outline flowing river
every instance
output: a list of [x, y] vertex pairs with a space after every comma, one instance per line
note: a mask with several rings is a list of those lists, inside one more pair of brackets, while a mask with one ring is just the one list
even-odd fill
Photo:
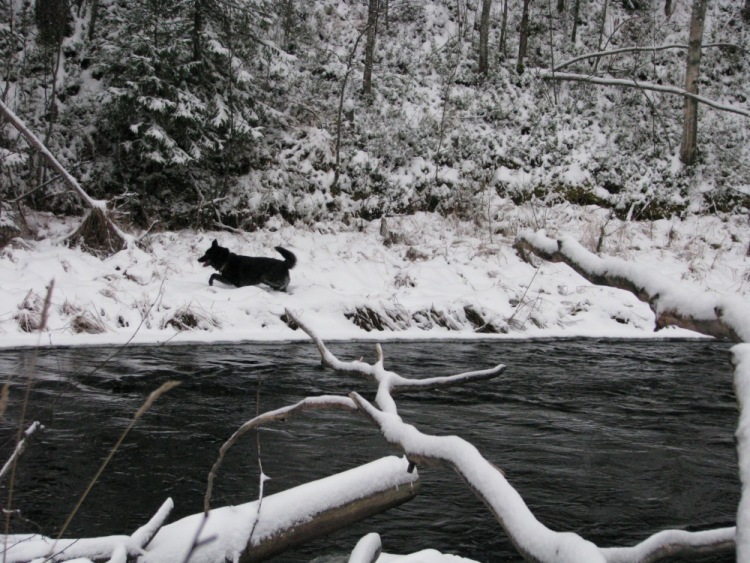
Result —
[[[445, 375], [506, 364], [509, 368], [497, 379], [456, 388], [396, 395], [400, 415], [426, 433], [459, 435], [475, 445], [485, 457], [500, 468], [539, 519], [552, 529], [574, 531], [602, 546], [631, 545], [664, 528], [703, 529], [733, 525], [740, 492], [734, 439], [737, 417], [728, 344], [714, 341], [577, 340], [384, 342], [385, 367], [410, 378]], [[28, 376], [32, 376], [26, 420], [40, 420], [47, 428], [35, 436], [18, 469], [11, 507], [22, 510], [11, 531], [55, 535], [101, 463], [150, 392], [169, 379], [183, 382], [160, 398], [135, 425], [71, 523], [65, 537], [128, 534], [146, 522], [168, 496], [176, 502], [171, 520], [201, 511], [207, 476], [221, 445], [239, 425], [256, 414], [296, 402], [307, 395], [360, 393], [372, 400], [374, 385], [364, 379], [340, 376], [322, 367], [313, 343], [294, 342], [41, 350], [0, 350], [0, 376], [12, 382], [9, 405], [0, 426], [2, 464], [12, 451]], [[303, 414], [244, 438], [228, 453], [214, 487], [212, 506], [246, 503], [258, 496], [258, 442], [267, 495], [395, 453], [363, 416], [335, 410]], [[407, 504], [277, 558], [281, 562], [344, 561], [359, 538], [371, 531], [379, 532], [387, 553], [410, 553], [429, 547], [485, 562], [521, 560], [491, 515], [458, 476], [446, 469], [421, 467], [422, 492]], [[340, 359], [375, 359], [373, 343], [340, 342], [329, 345]], [[734, 561], [731, 554], [699, 561]], [[3, 507], [8, 495], [7, 478], [2, 484]]]

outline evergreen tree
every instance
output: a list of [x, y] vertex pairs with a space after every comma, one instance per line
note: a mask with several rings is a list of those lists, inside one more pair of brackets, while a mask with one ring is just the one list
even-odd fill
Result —
[[169, 209], [172, 224], [220, 219], [216, 204], [232, 185], [231, 179], [246, 170], [256, 118], [250, 76], [245, 62], [252, 56], [252, 50], [237, 48], [241, 43], [256, 44], [238, 31], [256, 29], [255, 14], [252, 10], [214, 6], [210, 11], [207, 4], [198, 0], [192, 5], [176, 0], [140, 0], [120, 15], [122, 32], [113, 40], [107, 72], [111, 96], [107, 112], [106, 142], [110, 143], [114, 167], [109, 183], [114, 188], [123, 184], [136, 195], [133, 209], [143, 212], [142, 222]]

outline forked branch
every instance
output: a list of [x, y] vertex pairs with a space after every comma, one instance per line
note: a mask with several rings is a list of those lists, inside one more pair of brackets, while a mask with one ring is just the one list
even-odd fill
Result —
[[[731, 527], [699, 532], [668, 530], [657, 533], [634, 547], [602, 548], [574, 533], [553, 531], [537, 520], [520, 495], [509, 483], [500, 469], [483, 457], [473, 445], [457, 436], [437, 436], [425, 434], [403, 421], [394, 408], [378, 408], [356, 392], [349, 396], [355, 404], [380, 431], [386, 441], [399, 449], [412, 464], [445, 466], [456, 471], [480, 500], [484, 502], [524, 559], [540, 563], [582, 563], [586, 562], [617, 563], [645, 563], [678, 553], [711, 552], [733, 548], [735, 544], [736, 527]], [[390, 387], [379, 380], [386, 373], [382, 366], [382, 350], [378, 350], [378, 361], [374, 366], [360, 362], [342, 362], [329, 351], [320, 337], [300, 319], [287, 311], [288, 315], [315, 341], [324, 364], [343, 373], [357, 372], [373, 377], [379, 384], [377, 404], [391, 405]], [[413, 381], [397, 376], [396, 381]], [[470, 381], [474, 377], [465, 377], [463, 381]], [[471, 372], [465, 376], [481, 372]]]

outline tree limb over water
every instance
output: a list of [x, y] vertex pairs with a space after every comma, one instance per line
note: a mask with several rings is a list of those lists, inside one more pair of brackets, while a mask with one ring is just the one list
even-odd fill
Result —
[[342, 362], [331, 353], [314, 330], [288, 309], [285, 313], [312, 338], [318, 348], [323, 364], [343, 374], [356, 374], [373, 378], [380, 384], [375, 406], [357, 393], [349, 394], [352, 399], [388, 442], [402, 451], [412, 464], [443, 466], [455, 470], [479, 499], [483, 501], [525, 560], [540, 563], [586, 563], [590, 562], [623, 563], [646, 563], [679, 553], [712, 552], [734, 548], [736, 528], [732, 527], [696, 532], [669, 530], [659, 532], [634, 547], [601, 548], [575, 533], [553, 531], [537, 520], [520, 495], [509, 483], [500, 469], [484, 458], [474, 446], [457, 436], [437, 436], [425, 434], [401, 419], [390, 396], [389, 382], [395, 374], [384, 371], [382, 350], [378, 344], [378, 361], [372, 365], [361, 362]]

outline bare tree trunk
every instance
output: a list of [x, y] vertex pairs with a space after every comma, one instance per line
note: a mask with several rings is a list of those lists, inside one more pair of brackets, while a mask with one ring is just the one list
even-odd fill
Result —
[[501, 27], [500, 46], [500, 51], [504, 58], [506, 54], [507, 34], [508, 8], [508, 0], [503, 0], [503, 11]]
[[741, 12], [742, 17], [743, 19], [746, 23], [750, 23], [750, 0], [745, 0], [744, 6]]
[[[609, 0], [605, 0], [602, 10], [602, 15], [598, 41], [597, 47], [597, 51], [602, 51], [603, 39], [606, 26], [607, 16]], [[596, 59], [594, 65], [593, 72], [596, 73], [598, 69], [598, 66], [600, 59]]]
[[359, 34], [355, 43], [348, 57], [346, 71], [343, 78], [341, 88], [339, 99], [339, 104], [337, 114], [336, 142], [335, 147], [335, 163], [334, 178], [330, 188], [332, 190], [337, 188], [340, 175], [340, 161], [341, 143], [343, 124], [342, 118], [346, 91], [347, 82], [352, 69], [352, 65], [354, 56], [365, 31]]
[[88, 36], [89, 41], [93, 40], [96, 32], [96, 27], [98, 18], [99, 6], [99, 0], [92, 0], [91, 9], [91, 14], [89, 23]]
[[520, 27], [519, 47], [516, 71], [520, 74], [524, 71], [524, 60], [527, 54], [529, 25], [529, 9], [532, 0], [523, 0], [523, 9]]
[[671, 16], [673, 12], [674, 8], [672, 0], [665, 0], [664, 9], [664, 15], [668, 20]]
[[[707, 10], [708, 0], [693, 0], [686, 71], [685, 91], [692, 94], [698, 94], [698, 82], [702, 49], [702, 42], [706, 10]], [[694, 98], [686, 97], [684, 108], [684, 122], [680, 156], [681, 161], [687, 165], [693, 164], [696, 156], [698, 115], [698, 103]]]
[[571, 39], [571, 41], [574, 45], [576, 41], [578, 23], [579, 19], [580, 9], [580, 0], [574, 0], [572, 18], [573, 16], [573, 25]]
[[479, 56], [479, 67], [478, 71], [480, 75], [486, 75], [488, 71], [488, 49], [489, 39], [490, 13], [492, 4], [492, 0], [482, 0], [482, 9], [480, 27]]
[[202, 58], [202, 38], [204, 23], [204, 8], [202, 4], [202, 0], [194, 0], [194, 7], [192, 37], [193, 61], [200, 61]]
[[363, 79], [363, 95], [368, 98], [372, 92], [372, 72], [374, 61], [374, 55], [377, 36], [377, 25], [379, 5], [379, 0], [369, 0], [368, 11], [367, 34], [365, 50], [365, 61]]

